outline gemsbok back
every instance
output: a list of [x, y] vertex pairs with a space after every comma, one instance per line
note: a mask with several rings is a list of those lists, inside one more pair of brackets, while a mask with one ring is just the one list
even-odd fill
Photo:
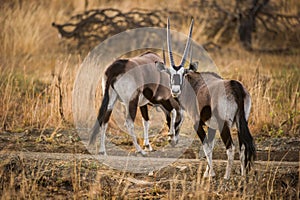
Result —
[[152, 151], [152, 148], [149, 142], [148, 136], [149, 120], [147, 104], [160, 106], [166, 115], [167, 121], [169, 128], [169, 142], [174, 146], [177, 142], [177, 138], [182, 120], [180, 105], [171, 94], [169, 86], [169, 76], [159, 71], [155, 66], [155, 62], [162, 62], [162, 59], [155, 53], [151, 52], [147, 52], [139, 56], [128, 59], [118, 59], [111, 64], [106, 70], [102, 80], [103, 96], [102, 102], [98, 114], [97, 120], [92, 130], [89, 143], [90, 145], [95, 143], [96, 137], [100, 130], [100, 154], [106, 155], [105, 142], [105, 135], [109, 119], [116, 101], [118, 99], [121, 103], [125, 105], [126, 111], [126, 119], [125, 124], [129, 133], [133, 139], [133, 143], [137, 152], [146, 155], [146, 153], [137, 142], [136, 136], [134, 132], [134, 121], [136, 117], [137, 108], [139, 107], [143, 118], [144, 134], [144, 145], [147, 150]]
[[[232, 139], [230, 129], [233, 125], [237, 125], [238, 133], [241, 167], [241, 174], [243, 175], [250, 169], [253, 164], [256, 154], [254, 142], [249, 130], [247, 121], [250, 113], [251, 103], [251, 99], [249, 93], [240, 82], [233, 80], [225, 80], [215, 73], [209, 72], [196, 72], [199, 64], [196, 62], [192, 63], [192, 58], [190, 61], [189, 69], [184, 68], [186, 61], [187, 55], [190, 50], [191, 39], [193, 27], [193, 19], [189, 31], [189, 37], [187, 41], [180, 65], [176, 66], [173, 59], [173, 55], [171, 45], [170, 24], [168, 18], [167, 29], [167, 41], [170, 63], [171, 67], [167, 68], [164, 63], [157, 63], [157, 67], [162, 71], [165, 71], [170, 77], [170, 84], [172, 95], [178, 98], [181, 105], [185, 111], [189, 114], [192, 119], [194, 124], [194, 128], [203, 144], [204, 151], [208, 164], [204, 176], [215, 176], [212, 163], [212, 153], [214, 146], [214, 139], [216, 130], [220, 131], [221, 138], [225, 145], [228, 159], [224, 178], [229, 180], [234, 157], [235, 146]], [[203, 128], [204, 124], [208, 126], [208, 134], [206, 134]], [[194, 101], [192, 98], [194, 95]]]

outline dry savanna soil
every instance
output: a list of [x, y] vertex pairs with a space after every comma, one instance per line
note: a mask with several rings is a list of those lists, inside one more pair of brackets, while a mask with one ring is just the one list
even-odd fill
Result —
[[[203, 174], [206, 166], [205, 158], [198, 154], [202, 147], [199, 139], [195, 138], [178, 160], [157, 170], [143, 173], [133, 173], [111, 168], [93, 157], [84, 146], [75, 130], [54, 130], [47, 130], [42, 133], [38, 130], [25, 131], [27, 132], [14, 133], [4, 132], [0, 134], [0, 151], [1, 163], [0, 194], [4, 199], [27, 198], [37, 199], [42, 198], [55, 199], [59, 198], [100, 199], [104, 198], [139, 199], [171, 199], [179, 197], [186, 199], [200, 198], [204, 195], [205, 199], [234, 198], [281, 198], [296, 199], [299, 195], [299, 158], [300, 138], [273, 138], [265, 136], [255, 136], [257, 151], [257, 158], [255, 168], [245, 177], [240, 176], [240, 168], [238, 160], [238, 154], [236, 153], [231, 179], [223, 180], [226, 164], [226, 155], [224, 146], [221, 140], [216, 135], [216, 143], [213, 155], [216, 177], [212, 178], [204, 178]], [[118, 133], [118, 140], [109, 140], [130, 153], [134, 153], [131, 138], [125, 133]], [[161, 132], [160, 135], [151, 138], [153, 149], [158, 150], [167, 143], [167, 136]], [[117, 137], [109, 132], [108, 138]], [[156, 151], [148, 153], [149, 158]]]
[[[181, 1], [169, 1], [153, 0], [149, 1], [131, 0], [63, 1], [59, 0], [43, 1], [3, 0], [0, 4], [0, 179], [0, 199], [173, 199], [299, 199], [300, 195], [299, 175], [300, 125], [300, 78], [299, 22], [300, 4], [298, 0], [256, 1], [249, 0]], [[173, 148], [168, 143], [165, 119], [151, 114], [150, 141], [154, 150], [143, 157], [135, 153], [131, 138], [124, 129], [118, 128], [115, 118], [110, 121], [106, 142], [108, 156], [93, 155], [84, 144], [84, 140], [75, 129], [73, 106], [74, 83], [83, 61], [90, 50], [79, 44], [88, 37], [92, 39], [97, 37], [90, 29], [112, 36], [118, 32], [111, 32], [112, 28], [128, 29], [120, 20], [127, 18], [120, 14], [133, 11], [130, 16], [143, 25], [149, 14], [143, 14], [143, 20], [132, 14], [147, 10], [154, 14], [162, 13], [161, 21], [166, 23], [168, 15], [171, 18], [172, 30], [187, 34], [191, 16], [194, 20], [193, 40], [200, 44], [209, 44], [208, 52], [217, 67], [216, 71], [225, 79], [232, 79], [241, 81], [251, 96], [251, 110], [248, 123], [257, 148], [257, 156], [254, 167], [246, 176], [241, 177], [236, 130], [232, 132], [236, 151], [230, 180], [224, 180], [227, 156], [225, 147], [217, 132], [213, 156], [213, 164], [216, 176], [212, 178], [205, 178], [206, 161], [201, 144], [188, 119], [181, 129], [179, 143]], [[91, 9], [112, 9], [115, 14], [113, 25], [104, 20], [102, 24], [93, 24], [97, 17], [86, 19], [92, 23], [86, 31], [86, 20], [79, 23], [83, 33], [70, 24]], [[261, 12], [256, 21], [254, 29], [250, 18], [251, 25], [253, 49], [245, 49], [240, 39], [243, 18], [237, 12]], [[102, 98], [100, 81], [96, 88], [94, 111], [98, 111]], [[138, 116], [134, 123], [140, 127], [136, 132], [139, 138], [138, 142], [142, 145], [142, 120]], [[54, 24], [66, 24], [65, 34], [59, 36]], [[137, 173], [128, 170], [128, 166], [146, 167], [144, 171]], [[135, 51], [119, 57], [135, 56], [143, 52]], [[267, 5], [264, 9], [256, 9], [258, 4]], [[114, 161], [118, 168], [110, 166], [108, 161]], [[174, 56], [175, 62], [180, 62], [181, 56]], [[102, 41], [97, 41], [90, 47], [95, 47]], [[122, 153], [113, 148], [114, 145], [121, 149]], [[133, 160], [129, 164], [126, 160], [127, 156]], [[207, 6], [204, 13], [200, 5]], [[199, 71], [205, 71], [202, 66], [200, 62]], [[145, 36], [145, 43], [152, 36]], [[156, 49], [157, 53], [162, 56], [162, 51]], [[271, 51], [279, 48], [285, 51]], [[139, 28], [137, 23], [131, 28]], [[116, 106], [114, 110], [123, 111]], [[114, 48], [104, 50], [111, 52]], [[115, 8], [121, 12], [114, 12]]]

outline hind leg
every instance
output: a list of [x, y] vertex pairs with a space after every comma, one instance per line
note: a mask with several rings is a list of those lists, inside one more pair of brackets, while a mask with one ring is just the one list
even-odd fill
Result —
[[108, 110], [105, 114], [104, 120], [102, 125], [100, 127], [100, 147], [99, 154], [103, 155], [107, 155], [106, 153], [105, 142], [106, 136], [106, 132], [108, 125], [108, 121], [111, 115], [112, 111], [113, 110]]
[[[225, 122], [222, 128], [222, 130], [220, 130], [221, 134], [221, 136], [222, 140], [226, 147], [226, 151], [228, 159], [227, 163], [226, 170], [224, 177], [224, 179], [229, 179], [230, 177], [231, 169], [233, 164], [234, 158], [234, 152], [235, 148], [232, 139], [229, 126], [228, 126], [227, 122]], [[219, 127], [220, 129], [220, 124]]]
[[247, 166], [246, 159], [246, 149], [245, 145], [241, 142], [240, 134], [241, 135], [239, 131], [238, 132], [238, 137], [240, 149], [239, 155], [240, 161], [241, 171], [241, 175], [244, 176], [246, 175], [247, 171], [246, 164]]
[[100, 145], [99, 154], [103, 155], [107, 155], [105, 145], [106, 134], [105, 134], [107, 127], [108, 124], [106, 123], [107, 124], [103, 124], [100, 128]]
[[212, 166], [212, 155], [215, 142], [215, 138], [216, 130], [214, 129], [208, 128], [208, 132], [207, 136], [206, 136], [203, 144], [203, 148], [205, 153], [208, 164], [206, 170], [204, 174], [205, 178], [206, 177], [212, 176], [211, 177], [215, 176], [215, 173]]
[[153, 150], [150, 144], [149, 139], [148, 131], [149, 129], [149, 118], [147, 105], [143, 105], [145, 106], [141, 106], [140, 109], [143, 119], [144, 135], [144, 146], [146, 151], [151, 151]]
[[112, 113], [112, 110], [115, 104], [117, 97], [116, 93], [115, 92], [111, 92], [111, 93], [108, 105], [107, 110], [104, 115], [103, 122], [100, 127], [100, 147], [99, 154], [106, 155], [105, 141], [106, 137], [106, 131], [108, 126], [108, 122]]
[[142, 150], [142, 149], [139, 144], [138, 144], [136, 135], [134, 131], [134, 122], [136, 115], [138, 103], [138, 95], [132, 99], [129, 103], [128, 107], [127, 108], [127, 115], [125, 124], [127, 128], [129, 133], [131, 136], [133, 140], [133, 143], [136, 149], [137, 154], [138, 153], [141, 153], [144, 157], [146, 154], [146, 152]]
[[240, 162], [241, 168], [241, 174], [243, 177], [246, 173], [245, 160], [245, 145], [243, 144], [240, 143], [242, 142], [239, 142], [241, 146], [240, 147], [240, 160], [241, 164]]

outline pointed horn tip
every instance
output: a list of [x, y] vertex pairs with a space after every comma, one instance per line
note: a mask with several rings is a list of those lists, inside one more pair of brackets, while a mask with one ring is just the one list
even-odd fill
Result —
[[190, 26], [190, 29], [193, 29], [194, 22], [193, 18], [192, 18]]

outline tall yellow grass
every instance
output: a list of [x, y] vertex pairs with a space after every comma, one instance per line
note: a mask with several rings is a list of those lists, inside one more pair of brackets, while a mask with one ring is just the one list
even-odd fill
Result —
[[[72, 123], [72, 88], [76, 73], [83, 58], [78, 54], [70, 54], [65, 47], [61, 45], [55, 29], [50, 26], [53, 21], [66, 21], [69, 16], [86, 8], [83, 0], [68, 1], [55, 0], [47, 1], [28, 0], [28, 1], [12, 0], [1, 2], [0, 10], [0, 132], [7, 131], [14, 132], [37, 128], [42, 133], [47, 128], [67, 128], [65, 121]], [[217, 198], [233, 199], [248, 198], [258, 199], [271, 198], [285, 198], [290, 191], [300, 194], [287, 184], [287, 190], [276, 193], [276, 188], [281, 188], [273, 182], [281, 179], [276, 167], [270, 167], [264, 170], [259, 170], [255, 179], [250, 178], [247, 183], [240, 177], [233, 177], [230, 182], [224, 182], [221, 176], [214, 180], [202, 179], [205, 166], [201, 164], [195, 169], [190, 165], [179, 174], [180, 170], [175, 167], [157, 172], [154, 177], [142, 178], [155, 182], [145, 189], [128, 181], [142, 176], [125, 173], [116, 175], [117, 171], [99, 170], [105, 168], [89, 161], [67, 162], [43, 160], [30, 161], [16, 156], [16, 158], [4, 159], [0, 162], [0, 185], [1, 199], [35, 199], [60, 197], [81, 198], [115, 198], [119, 196], [126, 198], [139, 196], [141, 191], [145, 193], [149, 190], [149, 198], [179, 198], [183, 199], [192, 198], [204, 199]], [[248, 89], [252, 97], [252, 107], [249, 123], [253, 135], [267, 134], [273, 136], [299, 136], [300, 126], [300, 105], [299, 101], [300, 91], [299, 81], [300, 73], [300, 52], [296, 52], [292, 55], [270, 55], [249, 53], [237, 46], [229, 46], [210, 54], [216, 63], [223, 77], [240, 80]], [[129, 9], [134, 7], [153, 8], [178, 8], [186, 1], [178, 0], [171, 4], [167, 1], [121, 1], [96, 0], [90, 1], [87, 8], [111, 7]], [[184, 33], [187, 29], [188, 23], [174, 27], [181, 28]], [[195, 32], [195, 38], [201, 42], [201, 35]], [[298, 6], [298, 0], [287, 1]], [[298, 11], [300, 7], [293, 7], [292, 12]], [[60, 112], [59, 108], [63, 108], [63, 117]], [[61, 106], [60, 92], [63, 98]], [[234, 187], [227, 192], [228, 187]], [[72, 189], [62, 188], [68, 186]], [[136, 196], [132, 192], [137, 192]]]
[[[73, 84], [78, 67], [83, 58], [78, 54], [70, 54], [66, 48], [60, 44], [60, 40], [57, 36], [57, 31], [50, 26], [52, 22], [66, 21], [70, 16], [87, 8], [114, 7], [121, 6], [114, 1], [89, 1], [88, 7], [81, 1], [75, 1], [65, 2], [57, 0], [47, 2], [33, 1], [7, 1], [1, 6], [0, 19], [0, 25], [2, 29], [0, 33], [0, 42], [2, 46], [0, 50], [0, 77], [0, 93], [1, 97], [0, 106], [0, 118], [1, 130], [23, 130], [29, 128], [46, 128], [60, 126], [62, 121], [59, 109], [59, 88], [62, 92], [63, 110], [66, 121], [72, 122], [71, 96]], [[237, 45], [225, 47], [220, 51], [212, 52], [211, 56], [216, 63], [222, 75], [227, 78], [232, 78], [242, 81], [249, 90], [252, 97], [252, 109], [250, 117], [250, 128], [254, 134], [264, 133], [279, 136], [287, 134], [299, 134], [299, 113], [300, 107], [299, 100], [299, 83], [300, 71], [298, 65], [300, 59], [298, 51], [291, 55], [270, 55], [250, 53], [243, 50]], [[151, 4], [156, 8], [167, 8], [171, 6], [165, 2], [143, 3], [137, 1], [125, 1], [121, 3], [127, 9], [137, 7], [150, 8]], [[176, 29], [181, 28], [184, 33], [189, 24], [184, 24], [176, 27]], [[174, 9], [180, 7], [182, 1], [175, 1]], [[201, 40], [200, 32], [195, 31], [194, 37]]]
[[5, 159], [0, 164], [0, 191], [1, 199], [58, 199], [62, 198], [85, 199], [141, 199], [202, 199], [204, 200], [211, 199], [295, 199], [299, 194], [296, 184], [293, 180], [297, 174], [297, 168], [290, 166], [276, 166], [270, 161], [266, 164], [259, 166], [260, 170], [255, 173], [250, 173], [247, 178], [240, 176], [237, 172], [236, 166], [234, 171], [230, 180], [224, 180], [222, 175], [225, 165], [221, 163], [215, 165], [215, 170], [217, 170], [217, 176], [213, 178], [204, 178], [203, 175], [205, 167], [205, 163], [196, 164], [188, 163], [179, 163], [162, 169], [155, 172], [153, 176], [148, 176], [144, 174], [136, 174], [109, 169], [93, 160], [84, 159], [80, 160], [58, 160], [44, 159], [31, 161], [17, 156]]

